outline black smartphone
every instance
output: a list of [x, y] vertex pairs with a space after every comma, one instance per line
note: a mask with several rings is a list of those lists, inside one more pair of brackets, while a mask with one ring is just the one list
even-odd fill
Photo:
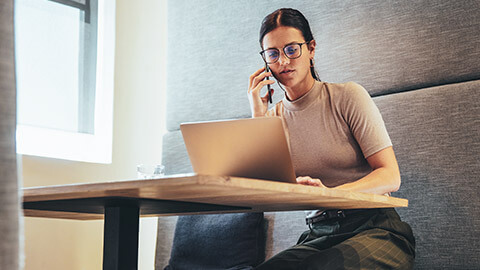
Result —
[[[272, 98], [271, 89], [270, 84], [267, 85], [268, 97], [268, 101], [271, 103], [273, 103]], [[270, 72], [270, 70], [267, 63], [265, 63], [265, 70], [266, 72]], [[269, 80], [269, 78], [267, 75], [266, 80]]]

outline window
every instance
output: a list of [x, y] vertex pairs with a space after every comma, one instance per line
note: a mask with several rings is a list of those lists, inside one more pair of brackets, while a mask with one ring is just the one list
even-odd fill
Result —
[[17, 152], [23, 154], [99, 163], [111, 163], [113, 108], [114, 23], [115, 13], [115, 1], [109, 0], [15, 0], [15, 30], [17, 93]]

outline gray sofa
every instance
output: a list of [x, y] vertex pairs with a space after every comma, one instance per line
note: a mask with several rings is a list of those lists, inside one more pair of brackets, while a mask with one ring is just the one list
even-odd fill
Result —
[[[315, 63], [322, 80], [330, 82], [356, 81], [367, 89], [380, 109], [393, 142], [402, 175], [402, 187], [393, 196], [407, 198], [410, 204], [408, 208], [397, 209], [402, 218], [412, 226], [417, 241], [415, 269], [480, 269], [480, 137], [480, 1], [426, 1], [369, 0], [365, 1], [265, 1], [177, 0], [168, 2], [168, 56], [167, 133], [164, 138], [163, 160], [169, 174], [192, 172], [179, 130], [180, 122], [251, 117], [246, 93], [249, 75], [263, 65], [259, 54], [258, 33], [261, 21], [265, 15], [280, 7], [292, 7], [301, 10], [310, 22], [317, 44]], [[302, 231], [306, 230], [303, 212], [265, 213], [265, 258], [269, 257], [294, 244]], [[161, 270], [168, 263], [177, 217], [163, 217], [159, 219], [156, 267]], [[280, 88], [276, 85], [275, 101], [282, 99]]]

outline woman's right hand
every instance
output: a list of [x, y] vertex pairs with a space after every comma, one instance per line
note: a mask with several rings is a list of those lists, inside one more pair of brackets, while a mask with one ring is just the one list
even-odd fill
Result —
[[[268, 76], [272, 76], [271, 72], [264, 72], [265, 68], [263, 67], [252, 74], [249, 78], [249, 83], [248, 96], [250, 104], [251, 111], [253, 117], [260, 117], [265, 115], [268, 109], [268, 90], [264, 97], [260, 97], [260, 92], [263, 87], [267, 85], [276, 83], [272, 80], [264, 80]], [[271, 93], [273, 96], [273, 89], [271, 89]]]
[[296, 178], [296, 182], [299, 184], [315, 186], [323, 187], [326, 188], [326, 187], [322, 182], [320, 179], [316, 178], [312, 178], [308, 176], [300, 176]]

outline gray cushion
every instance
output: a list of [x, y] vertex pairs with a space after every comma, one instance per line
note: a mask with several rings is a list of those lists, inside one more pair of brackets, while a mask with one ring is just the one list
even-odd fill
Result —
[[183, 216], [179, 217], [177, 221], [169, 265], [166, 269], [172, 270], [176, 269], [183, 270], [196, 269], [200, 270], [241, 269], [250, 269], [260, 263], [264, 260], [265, 251], [264, 247], [265, 241], [263, 223], [263, 213], [241, 213], [239, 214], [203, 215]]
[[168, 265], [168, 261], [170, 257], [171, 250], [176, 222], [178, 218], [177, 216], [169, 216], [167, 217], [159, 217], [158, 222], [157, 239], [155, 261], [155, 269], [164, 269], [165, 266]]
[[172, 131], [165, 134], [163, 138], [163, 142], [162, 153], [163, 159], [162, 161], [165, 166], [165, 172], [167, 175], [176, 174], [189, 173], [193, 172], [193, 171], [187, 152], [183, 139], [181, 132], [179, 131]]
[[[258, 34], [261, 22], [264, 16], [280, 7], [294, 7], [302, 11], [309, 20], [317, 42], [316, 65], [322, 80], [332, 82], [354, 81], [363, 85], [372, 95], [376, 95], [480, 78], [480, 39], [474, 37], [480, 36], [480, 1], [473, 0], [459, 1], [399, 1], [395, 0], [341, 1], [307, 1], [287, 0], [265, 1], [180, 0], [168, 2], [168, 91], [167, 130], [177, 130], [180, 122], [245, 117], [250, 115], [246, 94], [249, 76], [263, 65], [259, 52]], [[275, 84], [275, 100], [281, 98], [284, 92]]]
[[409, 199], [409, 207], [398, 209], [399, 214], [411, 225], [417, 242], [416, 269], [433, 269], [439, 267], [450, 269], [480, 269], [480, 217], [479, 213], [480, 199], [480, 184], [479, 180], [480, 170], [480, 80], [379, 97], [374, 99], [382, 113], [394, 146], [402, 176], [402, 184], [399, 192], [392, 195]]
[[287, 212], [273, 212], [265, 213], [265, 219], [268, 226], [266, 245], [266, 259], [267, 259], [280, 252], [296, 244], [300, 236], [308, 227], [305, 222], [305, 211], [289, 211]]

